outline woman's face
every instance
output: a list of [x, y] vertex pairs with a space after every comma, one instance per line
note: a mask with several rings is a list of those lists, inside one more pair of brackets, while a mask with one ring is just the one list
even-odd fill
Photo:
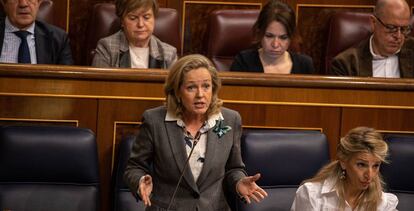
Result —
[[275, 21], [272, 21], [267, 27], [265, 31], [264, 35], [261, 41], [261, 45], [264, 52], [266, 56], [273, 58], [278, 58], [284, 54], [285, 52], [289, 47], [290, 43], [290, 39], [284, 26], [284, 25], [279, 22]]
[[346, 161], [341, 161], [341, 165], [342, 169], [345, 169], [346, 173], [346, 180], [347, 186], [350, 190], [359, 191], [366, 190], [378, 175], [379, 170], [381, 162], [382, 161], [371, 153], [365, 152], [360, 152], [352, 156], [350, 160]]
[[201, 68], [191, 70], [185, 75], [183, 83], [180, 88], [180, 92], [178, 97], [180, 98], [184, 108], [184, 116], [187, 118], [193, 118], [204, 117], [211, 103], [212, 95], [212, 78], [209, 72], [206, 68], [201, 67]]
[[130, 12], [125, 15], [122, 19], [122, 25], [124, 29], [124, 32], [130, 44], [139, 47], [148, 47], [149, 41], [154, 29], [154, 25], [155, 19], [154, 14], [152, 8], [138, 8]]

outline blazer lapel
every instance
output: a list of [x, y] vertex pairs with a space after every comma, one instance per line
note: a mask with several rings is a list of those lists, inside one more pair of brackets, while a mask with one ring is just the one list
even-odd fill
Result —
[[[175, 121], [170, 121], [172, 122], [165, 122], [167, 134], [170, 146], [173, 153], [174, 158], [176, 162], [180, 172], [183, 172], [187, 158], [187, 154], [184, 143], [184, 136], [182, 132], [183, 131], [177, 130], [177, 125]], [[183, 177], [188, 184], [194, 191], [199, 192], [198, 188], [196, 184], [190, 168], [188, 163]]]
[[167, 68], [162, 66], [163, 62], [164, 61], [158, 60], [154, 58], [150, 55], [149, 58], [149, 66], [147, 67], [152, 68], [159, 68], [157, 69], [163, 68]]
[[214, 133], [212, 128], [208, 130], [207, 137], [207, 144], [206, 148], [205, 161], [203, 167], [203, 168], [197, 181], [197, 184], [199, 188], [203, 187], [202, 185], [206, 180], [209, 173], [214, 167], [213, 163], [215, 163], [214, 160], [217, 156], [216, 151], [218, 142], [218, 138], [217, 134]]
[[123, 68], [127, 68], [131, 67], [131, 62], [130, 57], [129, 50], [125, 51], [121, 51], [120, 53], [119, 60], [119, 67]]
[[400, 54], [399, 53], [399, 58], [400, 74], [401, 78], [410, 78], [414, 77], [412, 69], [413, 71], [414, 67], [413, 69], [413, 63], [414, 53], [412, 49], [404, 48], [402, 48]]
[[51, 48], [49, 48], [51, 41], [48, 40], [48, 34], [44, 33], [43, 31], [39, 30], [37, 26], [35, 26], [35, 42], [36, 50], [37, 64], [52, 64], [54, 59], [51, 51]]
[[4, 39], [5, 31], [5, 19], [2, 19], [0, 22], [0, 55], [1, 57], [1, 53]]
[[[123, 31], [122, 30], [119, 36], [120, 36], [119, 53], [119, 67], [124, 68], [130, 68], [131, 66], [131, 60], [129, 50], [129, 43], [125, 36]], [[117, 51], [116, 53], [118, 53]]]
[[361, 57], [359, 60], [360, 61], [359, 68], [360, 73], [356, 76], [371, 77], [373, 76], [372, 61], [373, 58], [370, 52], [369, 41], [369, 39], [364, 41], [365, 42], [362, 48], [360, 53]]

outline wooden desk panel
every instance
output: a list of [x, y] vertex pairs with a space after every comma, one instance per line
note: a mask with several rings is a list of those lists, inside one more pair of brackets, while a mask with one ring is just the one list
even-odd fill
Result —
[[[164, 100], [163, 85], [167, 70], [142, 70], [89, 68], [73, 66], [33, 65], [11, 65], [0, 65], [0, 124], [27, 123], [75, 125], [92, 129], [97, 136], [102, 192], [102, 210], [109, 210], [111, 206], [111, 185], [113, 163], [116, 156], [118, 144], [124, 134], [137, 134], [142, 114], [146, 109], [162, 105]], [[335, 150], [340, 136], [355, 126], [364, 125], [377, 128], [384, 131], [408, 133], [414, 132], [414, 125], [410, 123], [414, 118], [414, 80], [404, 79], [388, 79], [327, 77], [292, 75], [271, 75], [272, 74], [230, 73], [220, 73], [223, 85], [220, 94], [225, 106], [239, 111], [243, 120], [243, 128], [263, 128], [321, 130], [328, 136], [331, 157], [335, 157]]]

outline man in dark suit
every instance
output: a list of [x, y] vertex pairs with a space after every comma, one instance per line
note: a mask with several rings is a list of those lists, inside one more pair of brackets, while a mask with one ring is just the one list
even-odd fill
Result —
[[69, 65], [73, 63], [69, 41], [66, 32], [59, 28], [40, 21], [35, 20], [39, 9], [40, 0], [0, 0], [4, 8], [6, 14], [6, 18], [0, 20], [0, 63], [18, 63], [41, 64], [65, 64]]
[[356, 46], [348, 49], [336, 56], [332, 62], [331, 73], [335, 75], [358, 76], [397, 78], [414, 78], [414, 38], [407, 36], [411, 33], [410, 16], [410, 8], [405, 0], [378, 0], [375, 9], [374, 13], [371, 18], [371, 26], [373, 33], [368, 39], [364, 40]]

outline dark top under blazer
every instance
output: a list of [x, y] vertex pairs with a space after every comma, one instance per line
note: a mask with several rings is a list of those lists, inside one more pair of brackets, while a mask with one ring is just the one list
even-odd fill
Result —
[[[166, 210], [186, 160], [187, 156], [182, 128], [177, 125], [176, 121], [165, 121], [167, 111], [165, 106], [161, 106], [144, 112], [142, 124], [136, 140], [133, 145], [130, 158], [127, 165], [124, 176], [125, 181], [131, 189], [132, 193], [136, 193], [139, 184], [139, 180], [143, 175], [148, 174], [152, 175], [153, 181], [153, 190], [151, 199], [152, 205], [145, 210]], [[224, 119], [223, 126], [230, 126], [231, 130], [224, 135], [220, 137], [214, 132], [212, 128], [208, 130], [205, 160], [203, 168], [197, 181], [195, 181], [193, 176], [189, 167], [185, 170], [183, 179], [180, 185], [171, 210], [189, 211], [200, 210], [204, 211], [221, 210], [230, 210], [224, 195], [223, 185], [231, 191], [235, 192], [237, 181], [246, 176], [244, 163], [242, 162], [240, 149], [241, 127], [241, 117], [237, 112], [226, 108], [220, 108]]]
[[[249, 72], [264, 72], [263, 66], [260, 59], [258, 49], [249, 49], [240, 52], [235, 58], [231, 66], [230, 71]], [[310, 74], [314, 72], [314, 68], [312, 58], [306, 55], [293, 52], [289, 51], [290, 56], [292, 60], [292, 65], [291, 74]]]
[[[63, 30], [55, 26], [36, 20], [34, 30], [36, 54], [37, 58], [37, 64], [62, 64], [69, 65], [73, 64], [72, 54], [67, 33]], [[5, 18], [0, 19], [0, 52], [2, 49], [4, 40], [5, 28]]]

